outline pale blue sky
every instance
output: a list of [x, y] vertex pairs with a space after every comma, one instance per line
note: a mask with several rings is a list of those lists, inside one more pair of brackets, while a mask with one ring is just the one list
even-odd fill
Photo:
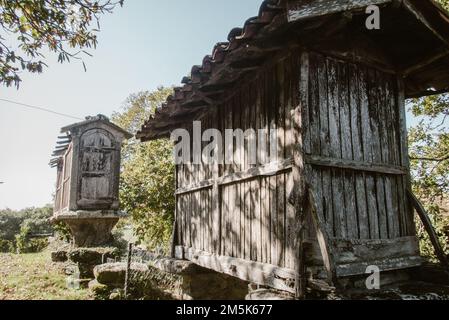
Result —
[[[178, 85], [183, 77], [189, 73], [192, 65], [201, 63], [203, 56], [210, 53], [216, 42], [225, 41], [230, 30], [236, 26], [242, 26], [246, 19], [257, 14], [261, 0], [157, 0], [126, 0], [124, 7], [102, 18], [98, 49], [93, 52], [93, 58], [85, 58], [88, 70], [86, 74], [80, 63], [58, 64], [55, 56], [47, 55], [50, 68], [40, 75], [23, 74], [20, 89], [0, 87], [0, 98], [48, 108], [80, 117], [101, 113], [107, 115], [118, 109], [129, 94], [143, 90], [153, 90], [158, 86]], [[0, 101], [0, 180], [6, 183], [0, 185], [0, 209], [7, 207], [17, 209], [32, 206], [40, 206], [51, 202], [56, 175], [55, 170], [48, 167], [48, 162], [60, 128], [73, 122], [73, 120], [50, 114], [26, 109]]]

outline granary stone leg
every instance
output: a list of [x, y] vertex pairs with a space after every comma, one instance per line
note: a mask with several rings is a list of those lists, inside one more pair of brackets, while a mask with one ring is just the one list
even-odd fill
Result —
[[69, 226], [73, 237], [75, 247], [92, 247], [103, 246], [111, 243], [113, 239], [112, 233], [110, 233], [119, 220], [118, 218], [110, 219], [72, 219], [63, 221]]

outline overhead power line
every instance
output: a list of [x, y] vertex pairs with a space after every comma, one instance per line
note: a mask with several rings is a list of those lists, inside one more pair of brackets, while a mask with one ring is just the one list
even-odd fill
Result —
[[66, 114], [51, 110], [51, 109], [35, 106], [18, 102], [10, 100], [0, 98], [0, 102], [1, 101], [21, 106], [32, 109], [49, 113], [61, 116], [78, 120], [84, 120], [82, 118]]

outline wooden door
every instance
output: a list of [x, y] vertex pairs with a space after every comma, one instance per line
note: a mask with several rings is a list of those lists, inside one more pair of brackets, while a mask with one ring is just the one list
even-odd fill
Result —
[[113, 165], [115, 161], [117, 151], [113, 137], [109, 132], [101, 129], [90, 130], [83, 134], [80, 140], [80, 173], [78, 197], [77, 203], [80, 209], [89, 209], [93, 208], [104, 209], [110, 209], [115, 200], [114, 191], [114, 178]]

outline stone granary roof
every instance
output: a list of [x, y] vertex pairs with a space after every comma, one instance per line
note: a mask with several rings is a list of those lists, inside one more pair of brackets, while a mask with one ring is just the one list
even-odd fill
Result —
[[132, 135], [118, 126], [110, 122], [110, 121], [106, 116], [102, 115], [95, 116], [90, 116], [86, 117], [84, 121], [78, 122], [62, 128], [61, 131], [62, 136], [58, 136], [55, 149], [52, 154], [52, 158], [50, 162], [50, 167], [56, 167], [68, 149], [72, 141], [72, 130], [81, 127], [85, 126], [91, 123], [98, 122], [104, 123], [118, 131], [123, 133], [126, 138], [128, 139], [132, 137]]
[[[384, 58], [379, 61], [369, 61], [384, 70], [403, 74], [407, 98], [449, 92], [449, 14], [433, 0], [264, 0], [261, 6], [258, 15], [247, 20], [242, 28], [231, 29], [226, 42], [216, 43], [211, 54], [204, 57], [201, 65], [193, 66], [190, 75], [182, 79], [183, 86], [174, 89], [174, 93], [167, 100], [143, 126], [137, 134], [137, 138], [146, 141], [168, 136], [172, 130], [197, 118], [211, 106], [219, 104], [241, 80], [257, 72], [265, 63], [285, 49], [297, 47], [305, 47], [321, 50], [336, 48], [343, 49], [351, 42], [359, 47], [376, 48]], [[381, 6], [381, 30], [369, 30], [365, 27], [366, 7], [372, 4]]]

